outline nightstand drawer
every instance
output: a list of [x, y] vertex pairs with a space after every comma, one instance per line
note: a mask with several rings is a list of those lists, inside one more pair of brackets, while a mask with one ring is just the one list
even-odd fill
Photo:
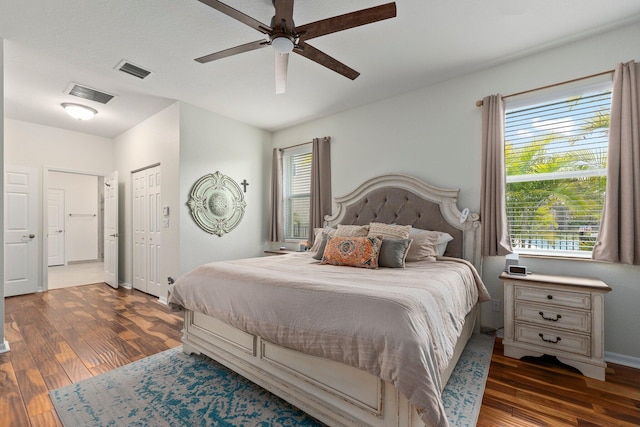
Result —
[[515, 304], [515, 319], [519, 321], [524, 321], [552, 327], [587, 333], [591, 333], [591, 313], [587, 311], [572, 310], [550, 305], [538, 304], [534, 304], [527, 302], [517, 301]]
[[518, 342], [533, 344], [539, 347], [544, 348], [552, 349], [551, 355], [557, 354], [554, 351], [563, 351], [582, 355], [586, 356], [590, 356], [591, 350], [591, 340], [589, 336], [582, 335], [569, 332], [533, 326], [516, 322], [514, 340]]
[[514, 299], [548, 304], [552, 304], [566, 307], [586, 309], [591, 309], [591, 296], [589, 293], [573, 292], [568, 292], [555, 289], [545, 288], [536, 288], [524, 286], [514, 286]]

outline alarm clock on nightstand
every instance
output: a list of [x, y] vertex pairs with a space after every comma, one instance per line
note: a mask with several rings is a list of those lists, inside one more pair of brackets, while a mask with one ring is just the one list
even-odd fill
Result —
[[526, 266], [518, 265], [508, 265], [507, 268], [507, 273], [513, 275], [521, 275], [525, 276], [525, 275], [529, 274], [528, 270]]

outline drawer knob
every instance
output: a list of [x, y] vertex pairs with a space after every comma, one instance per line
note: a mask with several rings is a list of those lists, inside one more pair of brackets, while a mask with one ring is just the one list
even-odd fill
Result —
[[553, 296], [551, 295], [547, 295], [547, 299], [552, 300], [553, 298]]
[[554, 344], [559, 342], [560, 340], [561, 342], [561, 337], [556, 337], [556, 339], [555, 340], [551, 339], [548, 339], [544, 338], [544, 334], [543, 333], [539, 333], [539, 335], [543, 341], [550, 343], [554, 343]]
[[555, 318], [549, 317], [545, 317], [544, 313], [541, 311], [540, 310], [539, 314], [544, 320], [557, 322], [562, 316], [559, 314], [557, 314]]

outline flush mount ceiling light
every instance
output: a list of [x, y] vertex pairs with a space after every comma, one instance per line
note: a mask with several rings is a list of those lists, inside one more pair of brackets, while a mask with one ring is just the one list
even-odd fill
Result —
[[68, 115], [76, 119], [81, 120], [88, 120], [93, 118], [97, 114], [97, 110], [93, 109], [93, 108], [78, 104], [72, 103], [62, 103], [61, 105], [65, 110]]

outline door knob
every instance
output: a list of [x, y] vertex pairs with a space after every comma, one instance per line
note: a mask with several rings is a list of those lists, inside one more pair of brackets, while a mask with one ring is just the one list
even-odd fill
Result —
[[35, 234], [30, 234], [27, 236], [28, 235], [23, 236], [23, 238], [27, 238], [31, 239], [35, 238]]

